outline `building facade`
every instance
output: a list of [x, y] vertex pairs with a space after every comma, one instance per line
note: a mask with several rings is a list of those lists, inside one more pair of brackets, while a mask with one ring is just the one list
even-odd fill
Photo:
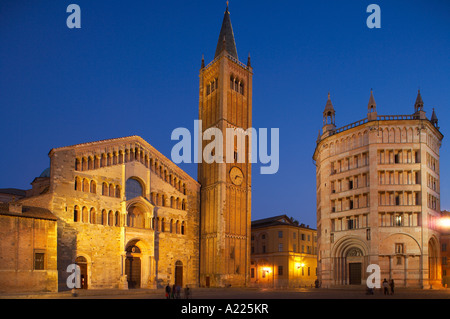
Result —
[[[214, 60], [205, 67], [203, 58], [200, 73], [199, 118], [202, 123], [200, 134], [208, 134], [208, 128], [219, 128], [223, 133], [223, 148], [206, 151], [208, 144], [204, 143], [201, 149], [207, 157], [198, 165], [198, 182], [139, 136], [132, 136], [85, 143], [52, 149], [49, 153], [50, 167], [32, 182], [32, 190], [0, 189], [0, 201], [14, 205], [21, 205], [46, 210], [54, 216], [55, 234], [49, 232], [49, 238], [55, 239], [55, 251], [47, 249], [45, 266], [59, 290], [67, 290], [68, 266], [76, 263], [80, 268], [81, 289], [132, 288], [154, 288], [175, 284], [181, 286], [247, 286], [250, 259], [251, 181], [251, 164], [247, 157], [248, 144], [241, 151], [235, 136], [225, 134], [226, 128], [246, 130], [251, 127], [252, 71], [249, 58], [247, 65], [239, 62], [228, 7], [226, 8]], [[232, 162], [208, 161], [215, 156], [225, 153], [231, 144]], [[10, 250], [1, 249], [0, 260], [11, 260]], [[18, 287], [23, 286], [20, 278], [14, 281]], [[9, 263], [5, 263], [5, 267], [14, 272]]]
[[369, 98], [367, 118], [337, 129], [335, 123], [335, 111], [329, 95], [323, 114], [323, 130], [319, 134], [313, 158], [316, 164], [318, 259], [318, 276], [322, 287], [341, 285], [365, 284], [367, 265], [378, 264], [381, 270], [381, 279], [394, 279], [397, 286], [424, 287], [440, 283], [440, 249], [437, 222], [440, 217], [439, 151], [443, 137], [434, 110], [430, 119], [426, 117], [421, 96], [419, 90], [412, 115], [379, 115], [372, 91]]
[[274, 217], [252, 221], [251, 248], [250, 285], [256, 287], [287, 288], [310, 287], [314, 285], [317, 278], [317, 237], [316, 230], [299, 223], [285, 215], [281, 215]]
[[15, 202], [0, 203], [0, 292], [21, 292], [25, 291], [34, 292], [40, 291], [55, 292], [58, 290], [57, 256], [57, 218], [49, 210], [35, 207], [24, 206]]
[[80, 265], [82, 288], [100, 289], [105, 288], [155, 288], [167, 283], [197, 285], [198, 279], [199, 184], [140, 137], [131, 136], [52, 149], [49, 154], [51, 164], [49, 174], [40, 184], [47, 183], [44, 192], [19, 200], [29, 206], [48, 208], [58, 219], [58, 268], [59, 290], [66, 289], [67, 266], [74, 263]]

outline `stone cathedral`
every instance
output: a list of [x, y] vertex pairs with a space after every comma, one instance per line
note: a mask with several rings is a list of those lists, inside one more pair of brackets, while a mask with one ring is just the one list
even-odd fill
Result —
[[[235, 163], [200, 163], [198, 167], [198, 182], [139, 136], [129, 136], [50, 149], [50, 167], [32, 182], [32, 190], [0, 189], [0, 230], [2, 238], [0, 249], [0, 291], [54, 291], [67, 289], [68, 266], [76, 263], [80, 268], [80, 286], [85, 289], [120, 288], [155, 288], [167, 285], [218, 287], [247, 285], [250, 259], [251, 193], [251, 163], [236, 160], [242, 156], [235, 147]], [[252, 70], [249, 57], [247, 64], [239, 62], [229, 13], [227, 5], [213, 61], [206, 66], [203, 59], [200, 71], [199, 118], [202, 122], [202, 132], [213, 126], [223, 131], [227, 128], [249, 128], [252, 124]], [[224, 133], [224, 149], [235, 140], [227, 140]]]

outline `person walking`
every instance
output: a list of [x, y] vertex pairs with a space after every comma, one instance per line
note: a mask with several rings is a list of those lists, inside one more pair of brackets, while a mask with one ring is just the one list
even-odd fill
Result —
[[391, 293], [393, 296], [394, 292], [394, 288], [395, 286], [394, 281], [395, 280], [391, 279], [389, 284], [390, 286]]
[[185, 299], [189, 299], [190, 295], [190, 289], [188, 285], [187, 284], [184, 290]]
[[165, 293], [166, 299], [170, 299], [171, 289], [169, 284], [168, 283], [165, 289]]
[[385, 278], [382, 284], [382, 285], [384, 289], [384, 295], [389, 295], [389, 284]]
[[173, 284], [171, 294], [171, 299], [175, 299], [176, 291], [176, 286], [177, 285]]

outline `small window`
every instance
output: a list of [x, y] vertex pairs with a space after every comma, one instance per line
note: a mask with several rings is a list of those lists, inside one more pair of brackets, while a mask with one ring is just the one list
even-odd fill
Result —
[[278, 266], [278, 275], [281, 276], [283, 275], [283, 266]]
[[348, 219], [348, 229], [351, 230], [349, 229], [354, 229], [355, 227], [354, 220], [352, 219]]
[[396, 215], [395, 218], [395, 226], [399, 227], [403, 225], [403, 219], [401, 215]]
[[278, 238], [283, 238], [283, 231], [278, 231]]
[[404, 247], [403, 243], [396, 243], [395, 246], [395, 253], [398, 254], [403, 254], [404, 252]]
[[45, 254], [41, 252], [36, 252], [34, 257], [34, 269], [37, 270], [44, 270], [44, 266]]
[[278, 247], [278, 251], [281, 252], [283, 252], [283, 244], [281, 243], [279, 243]]
[[78, 222], [80, 219], [79, 213], [79, 209], [78, 206], [75, 206], [74, 209], [74, 222]]

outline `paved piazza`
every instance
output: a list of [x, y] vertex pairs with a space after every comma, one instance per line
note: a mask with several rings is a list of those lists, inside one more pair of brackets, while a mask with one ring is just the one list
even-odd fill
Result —
[[[382, 290], [378, 290], [372, 295], [367, 295], [363, 288], [323, 289], [307, 288], [285, 289], [224, 288], [193, 288], [190, 299], [198, 300], [201, 299], [226, 299], [233, 300], [256, 299], [450, 299], [450, 289], [413, 289], [397, 288], [394, 295], [384, 295]], [[164, 293], [163, 289], [152, 290], [142, 289], [134, 290], [78, 290], [76, 298], [69, 292], [30, 294], [20, 294], [0, 295], [0, 299], [165, 299]], [[184, 295], [182, 291], [179, 299], [184, 299]]]

